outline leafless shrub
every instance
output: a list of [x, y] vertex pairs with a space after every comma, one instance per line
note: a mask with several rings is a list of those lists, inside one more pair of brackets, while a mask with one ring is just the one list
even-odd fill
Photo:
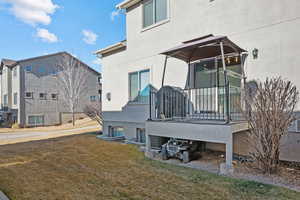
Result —
[[101, 104], [100, 102], [98, 103], [99, 102], [91, 104], [85, 106], [84, 111], [85, 114], [91, 119], [97, 121], [100, 126], [104, 125], [103, 124], [103, 117], [101, 109]]
[[73, 127], [75, 124], [75, 113], [79, 104], [79, 100], [85, 95], [87, 87], [87, 69], [79, 60], [72, 56], [65, 54], [62, 58], [57, 64], [57, 68], [58, 72], [56, 77], [58, 84], [58, 89], [60, 97], [63, 100], [64, 104], [72, 114], [72, 119]]
[[257, 84], [257, 87], [253, 93], [253, 87], [250, 92], [247, 88], [245, 98], [246, 108], [244, 111], [245, 116], [248, 121], [250, 126], [249, 137], [248, 136], [250, 147], [250, 154], [256, 162], [259, 169], [264, 173], [270, 174], [276, 172], [279, 163], [280, 147], [280, 141], [282, 137], [288, 133], [288, 129], [295, 119], [294, 112], [295, 107], [299, 99], [299, 94], [295, 86], [289, 81], [284, 81], [281, 77], [277, 78], [266, 79], [264, 83]]

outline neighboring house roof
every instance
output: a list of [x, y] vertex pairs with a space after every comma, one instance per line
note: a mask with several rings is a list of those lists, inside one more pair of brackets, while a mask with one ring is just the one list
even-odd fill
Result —
[[59, 55], [65, 54], [74, 58], [75, 59], [90, 70], [99, 75], [101, 75], [101, 73], [95, 70], [80, 60], [69, 53], [67, 52], [60, 52], [56, 53], [40, 56], [35, 57], [26, 59], [24, 59], [16, 61], [8, 59], [2, 59], [1, 64], [1, 69], [2, 69], [4, 65], [8, 67], [13, 67], [22, 62], [25, 62], [37, 59], [40, 59], [49, 57]]
[[142, 1], [140, 0], [124, 0], [124, 1], [117, 5], [116, 7], [119, 9], [126, 9]]
[[95, 54], [103, 56], [105, 54], [107, 54], [114, 51], [124, 48], [126, 48], [127, 44], [126, 45], [126, 40], [124, 40], [124, 41], [114, 44], [105, 48], [99, 50], [95, 52]]
[[2, 59], [1, 62], [1, 69], [2, 69], [4, 65], [8, 67], [15, 67], [13, 66], [17, 65], [17, 61], [16, 61], [9, 59]]

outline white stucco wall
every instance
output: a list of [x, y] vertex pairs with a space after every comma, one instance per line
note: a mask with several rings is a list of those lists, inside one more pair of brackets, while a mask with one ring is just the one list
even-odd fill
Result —
[[[121, 110], [128, 100], [128, 73], [134, 71], [149, 68], [151, 72], [150, 82], [156, 87], [160, 88], [164, 60], [163, 56], [157, 55], [160, 53], [179, 44], [184, 41], [210, 34], [221, 35], [225, 35], [241, 47], [249, 51], [250, 55], [246, 64], [246, 73], [248, 80], [255, 79], [263, 80], [267, 77], [278, 76], [288, 79], [295, 83], [300, 89], [300, 70], [299, 66], [300, 62], [299, 52], [300, 46], [300, 41], [298, 37], [300, 34], [300, 1], [296, 0], [282, 1], [284, 0], [233, 0], [229, 1], [221, 0], [216, 0], [212, 2], [208, 0], [170, 0], [170, 16], [168, 22], [154, 28], [142, 32], [142, 5], [137, 5], [127, 10], [126, 16], [127, 22], [127, 50], [103, 58], [103, 111]], [[166, 84], [174, 85], [184, 87], [187, 73], [187, 67], [183, 62], [172, 59], [169, 63], [166, 74]], [[251, 53], [254, 48], [259, 49], [259, 55], [258, 59], [254, 60]], [[111, 101], [107, 101], [106, 96], [106, 92], [110, 92], [112, 97]]]

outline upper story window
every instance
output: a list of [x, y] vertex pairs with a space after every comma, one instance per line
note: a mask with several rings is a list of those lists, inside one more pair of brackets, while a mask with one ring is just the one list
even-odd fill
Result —
[[33, 99], [33, 92], [26, 92], [25, 94], [25, 98], [29, 99]]
[[14, 67], [13, 70], [13, 77], [17, 77], [17, 67]]
[[143, 5], [143, 28], [145, 28], [152, 25], [160, 22], [167, 19], [168, 17], [168, 0], [147, 0]]
[[26, 66], [25, 69], [26, 72], [32, 72], [32, 66]]
[[45, 73], [46, 71], [45, 67], [41, 66], [41, 68], [40, 66], [38, 70], [39, 72], [40, 73]]
[[47, 96], [47, 94], [45, 93], [41, 93], [40, 92], [39, 97], [41, 100], [46, 100]]
[[53, 94], [55, 93], [51, 94], [52, 101], [53, 100], [57, 100], [58, 98], [58, 94]]

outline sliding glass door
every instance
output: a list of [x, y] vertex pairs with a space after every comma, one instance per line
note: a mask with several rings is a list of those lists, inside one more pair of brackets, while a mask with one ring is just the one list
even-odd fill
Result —
[[141, 71], [132, 73], [129, 74], [129, 101], [133, 102], [146, 103], [148, 102], [149, 94], [150, 90], [150, 86], [149, 85], [150, 81], [149, 70], [145, 70]]

